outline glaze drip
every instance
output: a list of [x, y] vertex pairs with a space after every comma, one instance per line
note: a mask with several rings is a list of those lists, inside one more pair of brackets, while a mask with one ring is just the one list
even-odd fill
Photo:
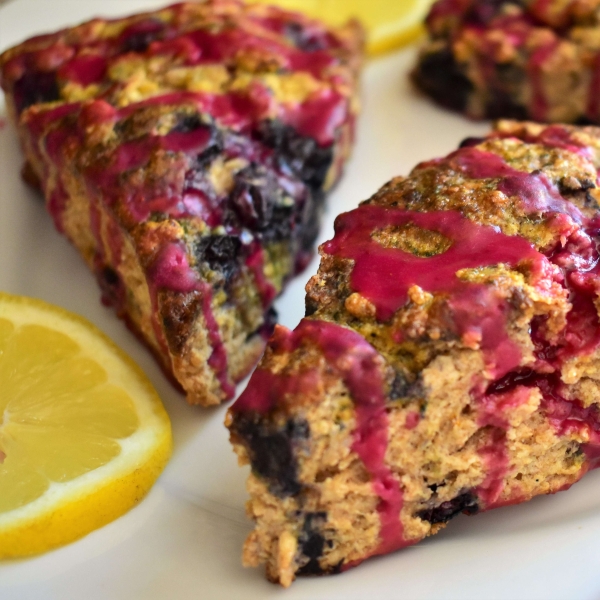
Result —
[[499, 155], [473, 147], [464, 147], [449, 155], [448, 163], [463, 172], [470, 179], [498, 179], [497, 189], [508, 196], [516, 197], [525, 212], [530, 213], [544, 213], [548, 212], [565, 214], [571, 217], [576, 223], [581, 223], [584, 217], [577, 207], [563, 198], [556, 186], [550, 182], [545, 174], [541, 172], [530, 173], [517, 170], [508, 165]]
[[[465, 281], [457, 276], [458, 270], [502, 264], [513, 266], [527, 261], [533, 283], [549, 269], [548, 261], [523, 238], [507, 236], [490, 227], [475, 224], [456, 212], [447, 211], [423, 213], [390, 209], [377, 206], [363, 205], [356, 210], [337, 217], [335, 238], [323, 246], [325, 253], [355, 261], [350, 279], [352, 290], [359, 293], [375, 305], [378, 319], [387, 322], [407, 301], [409, 288], [415, 284], [427, 292], [447, 294], [456, 334], [465, 339], [476, 340], [484, 352], [489, 370], [498, 376], [517, 366], [520, 360], [520, 352], [507, 333], [508, 303], [495, 295], [492, 287]], [[419, 257], [398, 248], [385, 248], [372, 237], [373, 232], [391, 226], [400, 226], [408, 223], [440, 233], [452, 242], [448, 250], [435, 256]]]
[[170, 354], [159, 318], [160, 312], [158, 303], [159, 293], [162, 289], [182, 294], [199, 293], [201, 300], [203, 314], [212, 351], [207, 364], [214, 370], [224, 392], [230, 397], [234, 394], [235, 389], [229, 380], [227, 369], [227, 354], [221, 338], [218, 324], [214, 316], [211, 305], [212, 295], [210, 286], [199, 278], [188, 262], [186, 251], [177, 243], [172, 243], [162, 248], [154, 262], [148, 270], [148, 279], [154, 318], [153, 325], [155, 336], [162, 349], [162, 356], [170, 356]]
[[[356, 423], [353, 435], [352, 450], [359, 456], [370, 476], [373, 488], [379, 499], [378, 510], [381, 522], [380, 542], [373, 555], [386, 553], [409, 544], [404, 538], [400, 515], [402, 504], [402, 493], [398, 482], [384, 460], [388, 442], [388, 428], [384, 384], [384, 363], [377, 351], [358, 333], [335, 324], [317, 320], [303, 319], [293, 332], [278, 325], [271, 341], [271, 347], [275, 353], [289, 353], [306, 344], [317, 346], [322, 353], [329, 367], [333, 368], [348, 388], [354, 404]], [[246, 388], [232, 408], [234, 412], [256, 411], [263, 414], [273, 409], [287, 394], [309, 396], [318, 380], [314, 370], [293, 375], [280, 375], [258, 368]]]

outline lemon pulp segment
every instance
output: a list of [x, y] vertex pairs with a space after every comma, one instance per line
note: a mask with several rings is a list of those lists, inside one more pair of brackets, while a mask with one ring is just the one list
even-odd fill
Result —
[[331, 25], [341, 25], [351, 18], [355, 18], [362, 22], [367, 31], [367, 50], [369, 54], [375, 55], [392, 50], [416, 39], [423, 31], [422, 23], [433, 0], [247, 0], [251, 2], [256, 2], [268, 4], [274, 4], [286, 9], [302, 12], [312, 17], [318, 18]]
[[39, 301], [0, 293], [0, 558], [33, 554], [71, 541], [120, 516], [145, 495], [166, 464], [172, 447], [170, 423], [158, 396], [139, 368], [103, 334], [83, 319]]

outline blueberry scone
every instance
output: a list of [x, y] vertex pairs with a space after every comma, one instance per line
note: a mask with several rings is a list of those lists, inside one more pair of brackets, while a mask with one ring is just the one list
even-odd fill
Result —
[[413, 74], [414, 79], [421, 88], [440, 104], [465, 113], [472, 118], [505, 118], [530, 119], [541, 122], [600, 123], [600, 2], [596, 0], [438, 0], [432, 8], [426, 22], [429, 39], [420, 53], [419, 62]]
[[600, 271], [597, 169], [600, 165], [600, 128], [504, 121], [486, 138], [468, 139], [449, 156], [419, 164], [408, 177], [396, 177], [356, 209], [337, 217], [334, 238], [322, 245], [320, 270], [307, 284], [306, 315], [294, 331], [278, 326], [248, 386], [226, 415], [231, 439], [241, 464], [250, 464], [248, 513], [256, 523], [244, 546], [245, 565], [266, 564], [268, 578], [287, 587], [297, 575], [335, 573], [354, 566], [368, 558], [408, 546], [440, 530], [454, 515], [475, 513], [566, 489], [600, 463]]
[[95, 19], [78, 26], [28, 40], [0, 55], [0, 80], [26, 155], [25, 177], [42, 188], [55, 225], [76, 246], [97, 277], [104, 298], [153, 351], [191, 403], [212, 405], [232, 396], [235, 383], [248, 373], [261, 353], [274, 324], [273, 300], [292, 275], [302, 269], [311, 255], [325, 195], [339, 177], [351, 146], [357, 107], [357, 82], [362, 50], [362, 32], [356, 23], [333, 29], [302, 16], [267, 6], [248, 6], [236, 0], [205, 0], [116, 20]]

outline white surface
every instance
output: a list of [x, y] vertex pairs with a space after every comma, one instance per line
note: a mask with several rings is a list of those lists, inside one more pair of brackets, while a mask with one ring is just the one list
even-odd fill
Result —
[[[485, 600], [490, 599], [600, 599], [600, 472], [593, 472], [568, 492], [469, 518], [460, 516], [442, 533], [412, 548], [368, 562], [341, 576], [299, 579], [287, 592], [264, 581], [262, 570], [244, 570], [240, 563], [241, 545], [251, 526], [244, 516], [244, 473], [237, 467], [223, 424], [225, 408], [206, 410], [188, 407], [162, 376], [155, 363], [110, 311], [100, 305], [97, 285], [74, 249], [56, 233], [39, 197], [20, 181], [21, 155], [14, 132], [10, 126], [0, 128], [0, 289], [38, 297], [82, 314], [103, 329], [145, 369], [162, 396], [172, 419], [176, 444], [173, 459], [146, 500], [121, 519], [64, 548], [33, 559], [0, 563], [0, 598], [4, 600], [39, 599], [133, 600], [217, 598], [354, 599], [373, 598]], [[344, 178], [332, 196], [320, 241], [330, 238], [335, 214], [354, 207], [393, 175], [406, 174], [417, 162], [447, 153], [465, 137], [488, 129], [436, 108], [413, 92], [405, 77], [415, 58], [411, 49], [369, 63], [363, 78], [364, 115], [359, 122], [357, 146]], [[118, 15], [159, 4], [150, 0], [16, 0], [0, 9], [0, 51], [26, 37], [98, 15]], [[318, 264], [314, 260], [305, 274], [296, 280], [278, 302], [282, 323], [293, 327], [303, 315], [303, 286]]]

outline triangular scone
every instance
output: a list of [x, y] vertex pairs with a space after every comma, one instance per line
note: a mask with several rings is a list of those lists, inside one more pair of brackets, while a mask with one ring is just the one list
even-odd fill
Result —
[[600, 1], [592, 0], [435, 0], [424, 23], [429, 37], [419, 52], [418, 64], [413, 73], [414, 82], [439, 104], [477, 119], [530, 119], [541, 122], [586, 123], [600, 123]]
[[353, 23], [335, 30], [300, 15], [265, 6], [248, 6], [236, 0], [207, 0], [111, 21], [97, 19], [57, 33], [33, 38], [0, 55], [1, 82], [27, 157], [26, 177], [40, 184], [57, 227], [76, 245], [98, 278], [105, 299], [146, 342], [185, 391], [189, 402], [210, 405], [232, 396], [234, 384], [247, 374], [260, 354], [274, 323], [272, 301], [289, 278], [307, 263], [316, 236], [325, 192], [337, 181], [350, 149], [357, 110], [357, 81], [362, 45], [361, 30]]
[[251, 464], [249, 513], [256, 522], [243, 551], [247, 565], [266, 563], [268, 578], [288, 586], [297, 574], [333, 573], [354, 566], [369, 557], [412, 544], [434, 533], [458, 512], [473, 513], [566, 489], [597, 463], [600, 455], [600, 331], [598, 313], [600, 283], [597, 169], [600, 164], [600, 129], [503, 122], [485, 139], [466, 139], [460, 149], [446, 157], [419, 164], [408, 177], [394, 179], [357, 209], [337, 217], [335, 238], [322, 246], [320, 271], [307, 284], [306, 316], [293, 332], [278, 326], [248, 387], [228, 412], [227, 422], [239, 461]]

